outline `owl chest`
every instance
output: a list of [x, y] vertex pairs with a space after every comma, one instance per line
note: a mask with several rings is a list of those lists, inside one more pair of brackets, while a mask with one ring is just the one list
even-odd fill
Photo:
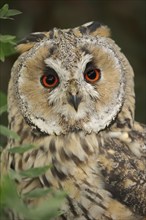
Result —
[[[65, 140], [51, 138], [49, 141], [46, 139], [43, 140], [44, 146], [40, 140], [41, 147], [37, 150], [31, 151], [29, 158], [28, 155], [23, 155], [23, 161], [25, 161], [25, 166], [30, 163], [32, 167], [45, 166], [51, 163], [51, 168], [43, 175], [39, 177], [39, 184], [44, 187], [52, 187], [56, 189], [60, 189], [66, 192], [67, 196], [65, 204], [63, 204], [62, 209], [65, 214], [66, 219], [82, 219], [86, 209], [86, 215], [93, 216], [96, 220], [98, 214], [104, 212], [106, 208], [96, 204], [102, 204], [104, 197], [108, 198], [107, 193], [104, 189], [104, 185], [101, 179], [100, 172], [97, 165], [97, 152], [94, 147], [95, 141], [93, 137], [85, 140], [79, 141], [80, 138], [75, 136]], [[22, 191], [27, 192], [34, 187], [36, 187], [36, 180], [35, 183], [30, 181], [30, 186], [28, 183], [26, 188], [24, 184], [21, 189]], [[94, 214], [91, 212], [94, 211]], [[98, 147], [98, 145], [95, 146]]]
[[53, 186], [60, 189], [60, 183], [63, 188], [69, 188], [66, 190], [71, 190], [72, 185], [77, 184], [79, 185], [85, 182], [89, 182], [87, 183], [93, 185], [98, 181], [100, 173], [98, 169], [97, 163], [98, 151], [98, 143], [97, 139], [94, 135], [85, 137], [83, 140], [83, 136], [80, 136], [73, 134], [70, 135], [65, 137], [48, 136], [50, 137], [39, 138], [32, 140], [24, 140], [27, 142], [31, 141], [36, 147], [32, 150], [27, 151], [21, 155], [17, 154], [11, 155], [10, 166], [14, 165], [13, 166], [15, 170], [26, 170], [31, 168], [40, 167], [44, 166], [51, 165], [51, 167], [40, 179], [42, 186]]
[[[18, 183], [18, 187], [19, 191], [23, 194], [27, 193], [37, 188], [43, 187], [47, 188], [52, 187], [57, 190], [60, 189], [66, 192], [67, 196], [65, 202], [62, 206], [63, 215], [56, 220], [60, 220], [64, 219], [71, 220], [76, 219], [80, 220], [89, 219], [95, 220], [99, 219], [109, 219], [105, 216], [110, 216], [108, 209], [109, 204], [112, 204], [111, 194], [106, 190], [104, 185], [102, 176], [98, 167], [98, 161], [99, 153], [98, 151], [99, 141], [95, 134], [84, 137], [81, 135], [72, 134], [67, 137], [59, 137], [53, 136], [45, 137], [34, 139], [25, 139], [26, 142], [31, 141], [36, 147], [32, 150], [27, 151], [22, 154], [12, 154], [9, 158], [9, 166], [17, 171], [18, 170], [26, 170], [32, 168], [40, 167], [48, 165], [51, 165], [50, 169], [49, 169], [42, 175], [37, 178], [29, 178], [23, 179]], [[39, 200], [36, 201], [31, 201], [35, 203], [33, 204], [38, 204]]]

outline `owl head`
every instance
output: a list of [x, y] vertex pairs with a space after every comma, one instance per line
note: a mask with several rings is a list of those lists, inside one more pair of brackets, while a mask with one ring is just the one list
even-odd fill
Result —
[[115, 43], [110, 37], [110, 31], [108, 27], [96, 22], [91, 22], [75, 28], [63, 30], [56, 28], [48, 32], [34, 33], [29, 36], [25, 39], [21, 41], [17, 47], [21, 54], [14, 65], [12, 71], [12, 83], [11, 85], [14, 89], [18, 107], [23, 117], [32, 129], [37, 129], [40, 133], [60, 135], [78, 131], [85, 133], [98, 132], [108, 127], [116, 125], [124, 127], [127, 122], [131, 125], [133, 120], [134, 110], [133, 75], [132, 68], [125, 57], [120, 51], [119, 47]]

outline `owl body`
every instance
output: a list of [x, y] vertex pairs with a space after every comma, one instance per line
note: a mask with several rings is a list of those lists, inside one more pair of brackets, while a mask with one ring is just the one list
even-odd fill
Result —
[[[133, 82], [133, 71], [129, 63], [118, 47], [110, 37], [108, 28], [96, 22], [91, 22], [77, 28], [61, 30], [56, 28], [48, 32], [36, 33], [32, 34], [18, 45], [18, 50], [22, 53], [13, 66], [9, 88], [8, 100], [9, 104], [9, 125], [11, 129], [18, 133], [21, 137], [21, 141], [16, 142], [10, 140], [2, 155], [4, 166], [6, 170], [13, 169], [17, 171], [52, 164], [52, 167], [43, 175], [38, 178], [30, 179], [27, 178], [17, 184], [19, 192], [23, 194], [31, 191], [36, 188], [45, 187], [52, 187], [56, 189], [62, 189], [67, 192], [66, 202], [61, 207], [63, 214], [56, 219], [60, 219], [72, 220], [73, 219], [82, 220], [86, 219], [91, 220], [126, 220], [143, 219], [146, 214], [146, 191], [145, 154], [146, 130], [144, 126], [134, 122], [134, 103], [135, 105]], [[36, 147], [22, 154], [12, 154], [7, 152], [7, 149], [21, 144], [30, 144], [34, 144]], [[34, 206], [41, 201], [33, 200]]]

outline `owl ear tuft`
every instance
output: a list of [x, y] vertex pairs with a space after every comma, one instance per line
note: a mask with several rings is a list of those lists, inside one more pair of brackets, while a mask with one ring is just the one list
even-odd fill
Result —
[[39, 32], [37, 33], [33, 33], [28, 36], [20, 41], [16, 47], [16, 50], [20, 53], [22, 53], [31, 49], [36, 43], [40, 41], [47, 36], [47, 32], [41, 33], [43, 32]]
[[85, 24], [81, 26], [80, 27], [80, 32], [83, 34], [88, 34], [94, 36], [109, 37], [110, 37], [111, 33], [109, 28], [101, 23], [96, 21], [92, 21], [94, 22], [90, 22]]

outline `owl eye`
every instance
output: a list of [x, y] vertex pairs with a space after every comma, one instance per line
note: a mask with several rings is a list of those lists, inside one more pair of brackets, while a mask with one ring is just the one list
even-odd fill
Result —
[[101, 76], [100, 71], [99, 69], [93, 69], [88, 71], [87, 71], [84, 75], [85, 80], [90, 83], [93, 83], [99, 80], [100, 78], [100, 74]]
[[46, 88], [51, 88], [56, 87], [59, 83], [59, 79], [57, 75], [51, 74], [47, 74], [49, 75], [44, 75], [41, 77], [41, 81], [42, 85]]

